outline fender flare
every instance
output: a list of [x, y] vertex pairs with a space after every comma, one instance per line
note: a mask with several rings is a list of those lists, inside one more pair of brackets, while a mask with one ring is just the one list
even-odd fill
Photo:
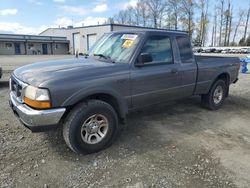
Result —
[[128, 113], [128, 105], [125, 98], [120, 95], [119, 93], [114, 90], [110, 88], [105, 87], [99, 87], [97, 88], [84, 88], [75, 93], [69, 97], [63, 102], [61, 106], [73, 106], [86, 98], [93, 95], [100, 94], [105, 94], [110, 96], [114, 98], [116, 101], [118, 105], [118, 112], [121, 118], [125, 118], [127, 113]]

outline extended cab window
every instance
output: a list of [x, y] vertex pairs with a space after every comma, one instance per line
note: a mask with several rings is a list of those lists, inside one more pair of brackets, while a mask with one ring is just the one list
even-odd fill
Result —
[[173, 58], [171, 44], [170, 38], [167, 36], [150, 36], [147, 40], [142, 50], [142, 53], [148, 53], [150, 54], [152, 58], [152, 62], [145, 63], [147, 64], [151, 64], [164, 63], [169, 64], [173, 63]]
[[193, 61], [193, 56], [190, 42], [188, 38], [186, 37], [178, 36], [177, 38], [176, 36], [177, 43], [179, 50], [181, 61], [183, 63], [192, 63]]

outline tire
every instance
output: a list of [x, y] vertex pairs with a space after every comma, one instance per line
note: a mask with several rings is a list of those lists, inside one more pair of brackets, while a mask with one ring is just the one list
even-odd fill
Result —
[[[209, 94], [203, 95], [201, 97], [201, 102], [202, 106], [208, 109], [212, 110], [216, 110], [220, 109], [223, 104], [228, 92], [228, 87], [225, 82], [225, 81], [220, 79], [216, 81], [215, 81], [213, 85], [211, 87], [208, 93]], [[218, 91], [219, 91], [223, 92], [219, 94]]]
[[118, 130], [118, 119], [117, 114], [111, 105], [103, 101], [99, 100], [89, 100], [89, 101], [81, 103], [71, 110], [66, 119], [63, 125], [63, 136], [66, 143], [73, 152], [79, 153], [83, 153], [87, 154], [97, 152], [111, 145], [116, 137]]

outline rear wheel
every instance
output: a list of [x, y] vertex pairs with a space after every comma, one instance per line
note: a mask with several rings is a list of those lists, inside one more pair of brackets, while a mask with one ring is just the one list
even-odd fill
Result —
[[224, 80], [218, 79], [220, 80], [215, 81], [215, 82], [212, 86], [208, 94], [204, 95], [202, 95], [201, 100], [201, 102], [202, 106], [211, 110], [218, 110], [223, 105], [225, 98], [227, 95], [228, 88]]
[[109, 146], [113, 141], [117, 133], [118, 127], [118, 118], [116, 113], [112, 106], [107, 103], [103, 101], [97, 100], [91, 100], [87, 102], [79, 104], [71, 111], [67, 117], [63, 127], [63, 133], [64, 139], [66, 143], [74, 152], [81, 153], [91, 153], [99, 151]]

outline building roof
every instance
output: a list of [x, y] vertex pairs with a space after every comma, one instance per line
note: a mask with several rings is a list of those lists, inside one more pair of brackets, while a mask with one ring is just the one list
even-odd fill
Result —
[[23, 42], [21, 41], [28, 42], [58, 42], [69, 43], [69, 42], [66, 37], [49, 36], [32, 35], [28, 35], [14, 34], [0, 34], [0, 41], [18, 41]]
[[110, 26], [112, 28], [114, 26], [127, 27], [141, 29], [139, 28], [143, 29], [156, 30], [172, 31], [185, 32], [186, 34], [186, 31], [175, 30], [160, 28], [145, 27], [141, 26], [130, 25], [120, 24], [102, 24], [98, 25], [93, 25], [87, 26], [75, 27], [71, 28], [73, 27], [67, 28], [49, 28], [45, 30], [38, 35], [41, 35], [42, 34], [48, 30], [52, 29], [59, 30], [71, 30], [85, 28], [97, 27]]
[[140, 33], [144, 34], [145, 33], [163, 33], [174, 34], [187, 35], [188, 33], [184, 31], [173, 30], [163, 29], [139, 29], [135, 30], [124, 30], [112, 31], [115, 33]]

